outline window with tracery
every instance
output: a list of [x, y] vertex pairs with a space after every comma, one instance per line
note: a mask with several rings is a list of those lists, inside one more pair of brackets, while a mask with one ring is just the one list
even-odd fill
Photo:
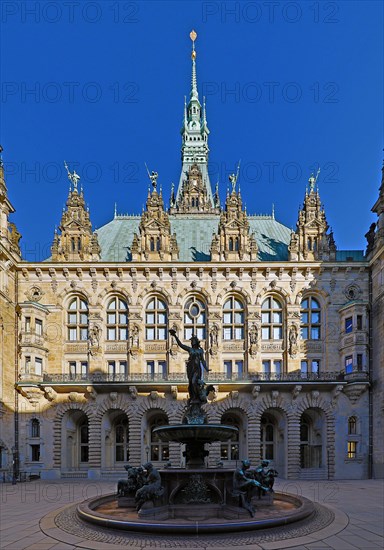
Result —
[[167, 334], [167, 311], [165, 302], [157, 297], [153, 297], [147, 305], [145, 314], [146, 326], [146, 340], [152, 341], [155, 340], [166, 340]]
[[112, 341], [125, 341], [128, 337], [128, 306], [125, 301], [118, 297], [114, 297], [109, 303], [107, 307], [107, 340]]
[[191, 338], [193, 334], [201, 340], [205, 339], [206, 331], [206, 313], [205, 306], [202, 301], [196, 298], [190, 298], [186, 303], [184, 309], [184, 338], [187, 340]]
[[31, 437], [36, 438], [40, 437], [40, 421], [37, 419], [35, 418], [31, 420]]
[[301, 335], [303, 339], [318, 340], [320, 339], [321, 331], [321, 309], [318, 300], [312, 297], [308, 297], [301, 301]]
[[68, 306], [67, 315], [68, 339], [71, 341], [83, 341], [88, 339], [88, 305], [86, 301], [80, 297], [75, 297], [77, 298], [72, 299]]
[[79, 428], [80, 451], [80, 462], [89, 462], [89, 426], [88, 419], [84, 419], [80, 424], [78, 430]]
[[353, 416], [348, 418], [348, 435], [356, 435], [357, 433], [357, 420], [355, 416]]
[[242, 302], [234, 297], [230, 297], [225, 303], [223, 307], [223, 340], [240, 340], [244, 339], [244, 307]]
[[153, 433], [153, 429], [160, 426], [168, 425], [168, 418], [164, 415], [157, 415], [150, 423], [150, 432], [151, 436], [150, 447], [150, 461], [169, 461], [169, 444], [161, 441], [159, 437]]
[[129, 431], [128, 420], [125, 415], [120, 415], [116, 420], [114, 424], [115, 444], [115, 462], [127, 462], [129, 459]]
[[228, 413], [223, 415], [221, 422], [222, 424], [238, 428], [238, 431], [235, 437], [231, 440], [225, 443], [221, 443], [221, 460], [240, 460], [239, 440], [240, 426], [241, 424], [239, 418], [232, 414]]
[[273, 297], [269, 297], [263, 302], [261, 310], [262, 318], [262, 340], [281, 340], [283, 337], [283, 310], [281, 302]]

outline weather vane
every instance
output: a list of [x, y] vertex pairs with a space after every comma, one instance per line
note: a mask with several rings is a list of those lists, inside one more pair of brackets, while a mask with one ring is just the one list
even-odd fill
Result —
[[197, 34], [193, 29], [190, 34], [190, 38], [192, 41], [193, 46], [192, 47], [192, 59], [195, 59], [196, 57], [195, 45], [195, 41], [197, 37]]
[[79, 176], [74, 169], [73, 173], [70, 172], [67, 164], [65, 160], [64, 162], [64, 165], [67, 171], [68, 177], [68, 178], [73, 185], [75, 190], [77, 191], [78, 180], [80, 180], [80, 176]]

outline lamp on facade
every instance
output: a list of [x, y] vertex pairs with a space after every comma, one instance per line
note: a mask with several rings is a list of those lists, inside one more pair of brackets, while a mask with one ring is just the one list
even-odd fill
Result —
[[149, 462], [149, 453], [150, 449], [149, 445], [146, 445], [145, 449], [146, 453], [146, 461]]

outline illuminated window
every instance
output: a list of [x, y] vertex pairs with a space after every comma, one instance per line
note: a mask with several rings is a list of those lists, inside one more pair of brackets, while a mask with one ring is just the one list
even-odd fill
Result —
[[161, 426], [168, 425], [168, 418], [164, 415], [158, 415], [151, 421], [150, 426], [151, 439], [150, 450], [150, 461], [169, 461], [169, 444], [162, 442], [156, 434], [153, 434], [153, 428]]
[[239, 445], [240, 422], [237, 416], [228, 413], [223, 415], [221, 422], [222, 424], [235, 427], [239, 430], [232, 440], [231, 440], [226, 443], [221, 444], [221, 460], [240, 460]]
[[357, 442], [355, 441], [349, 441], [347, 442], [348, 448], [348, 453], [347, 455], [349, 459], [355, 459], [357, 455]]

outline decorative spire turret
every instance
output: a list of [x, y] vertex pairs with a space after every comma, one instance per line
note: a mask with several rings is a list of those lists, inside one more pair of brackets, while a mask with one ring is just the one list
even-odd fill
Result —
[[64, 165], [67, 171], [70, 187], [69, 194], [66, 203], [66, 207], [63, 211], [58, 233], [56, 229], [51, 249], [52, 257], [52, 261], [95, 261], [100, 260], [100, 255], [101, 251], [96, 232], [92, 233], [92, 226], [89, 214], [89, 209], [85, 204], [83, 189], [78, 192], [78, 183], [81, 177], [74, 171], [70, 172], [67, 164], [64, 160]]
[[368, 243], [367, 248], [367, 254], [372, 251], [377, 247], [384, 246], [384, 163], [383, 161], [381, 183], [379, 190], [379, 196], [372, 208], [372, 212], [377, 213], [378, 219], [376, 225], [376, 231], [372, 223], [370, 230], [366, 235]]
[[178, 259], [179, 251], [175, 234], [171, 234], [171, 229], [169, 217], [164, 208], [164, 204], [161, 191], [157, 193], [157, 185], [158, 173], [154, 172], [150, 173], [147, 167], [148, 174], [152, 185], [152, 192], [149, 190], [146, 207], [143, 211], [139, 229], [139, 235], [135, 233], [131, 248], [132, 256], [132, 260], [137, 261], [143, 261], [147, 260], [158, 261], [162, 260], [167, 261]]
[[14, 223], [10, 222], [9, 217], [15, 210], [8, 198], [7, 189], [4, 174], [4, 169], [2, 155], [3, 148], [0, 144], [0, 241], [6, 250], [15, 254], [19, 260], [21, 256], [21, 253], [19, 243], [21, 236]]
[[221, 214], [219, 224], [218, 233], [213, 235], [211, 250], [212, 261], [220, 261], [257, 260], [258, 247], [254, 235], [250, 233], [250, 227], [246, 212], [242, 208], [242, 201], [240, 191], [236, 193], [236, 185], [239, 173], [239, 166], [238, 168], [237, 175], [233, 174], [229, 176], [229, 180], [232, 186], [232, 190], [231, 194], [227, 193], [225, 209]]
[[[208, 139], [209, 131], [206, 116], [205, 99], [202, 107], [199, 100], [197, 84], [196, 65], [196, 55], [195, 43], [197, 35], [194, 30], [189, 34], [192, 41], [192, 72], [190, 98], [188, 104], [184, 103], [184, 114], [183, 125], [181, 130], [182, 138], [182, 169], [179, 184], [176, 195], [175, 204], [171, 206], [170, 213], [220, 213], [215, 206], [208, 171], [208, 156], [209, 152], [208, 143]], [[189, 176], [192, 166], [197, 168], [201, 175], [203, 190], [198, 202], [199, 206], [191, 211], [189, 210], [190, 206], [186, 201], [188, 194], [185, 188], [189, 186]]]
[[332, 231], [328, 234], [328, 224], [326, 220], [324, 209], [321, 203], [317, 183], [320, 169], [319, 169], [315, 177], [312, 173], [308, 181], [309, 185], [306, 189], [303, 207], [299, 212], [296, 232], [291, 232], [291, 239], [289, 247], [289, 260], [335, 260], [336, 254], [336, 247]]

